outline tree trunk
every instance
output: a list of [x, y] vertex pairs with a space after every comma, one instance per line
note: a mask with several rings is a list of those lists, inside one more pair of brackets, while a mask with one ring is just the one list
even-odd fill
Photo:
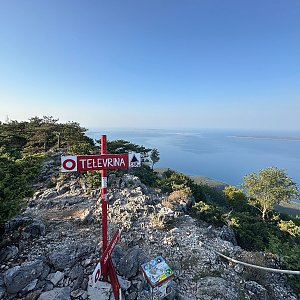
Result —
[[262, 215], [263, 222], [265, 222], [265, 218], [267, 211], [267, 209], [265, 208], [263, 208]]

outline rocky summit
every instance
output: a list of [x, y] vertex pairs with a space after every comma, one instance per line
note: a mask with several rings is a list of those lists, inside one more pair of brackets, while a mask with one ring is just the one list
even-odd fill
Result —
[[[228, 227], [216, 228], [200, 220], [195, 219], [187, 213], [194, 199], [188, 199], [178, 192], [168, 195], [148, 187], [141, 183], [138, 177], [127, 175], [119, 177], [113, 174], [109, 176], [108, 200], [109, 204], [109, 240], [118, 228], [122, 230], [121, 237], [112, 255], [117, 270], [124, 299], [135, 300], [151, 299], [150, 293], [141, 272], [141, 264], [161, 255], [173, 270], [175, 275], [172, 282], [173, 292], [166, 299], [196, 300], [237, 299], [298, 299], [289, 287], [284, 276], [253, 269], [232, 263], [219, 257], [214, 250], [233, 258], [256, 264], [263, 264], [273, 267], [276, 262], [263, 253], [251, 253], [240, 248], [236, 243], [233, 231]], [[34, 196], [28, 200], [27, 208], [19, 215], [6, 224], [6, 230], [0, 252], [0, 299], [52, 300], [86, 299], [109, 300], [114, 299], [111, 285], [106, 282], [98, 282], [98, 289], [93, 288], [91, 284], [91, 276], [101, 256], [101, 212], [100, 189], [92, 189], [76, 175], [71, 175], [50, 188], [45, 184], [40, 184]]]

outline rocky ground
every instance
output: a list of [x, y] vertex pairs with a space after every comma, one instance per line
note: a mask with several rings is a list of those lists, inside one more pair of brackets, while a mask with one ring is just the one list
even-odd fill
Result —
[[[151, 299], [140, 270], [141, 264], [161, 255], [174, 271], [175, 276], [172, 284], [174, 291], [167, 299], [179, 299], [183, 300], [210, 299], [298, 299], [287, 284], [285, 277], [243, 267], [221, 259], [212, 249], [219, 251], [231, 257], [249, 262], [274, 266], [274, 262], [261, 253], [249, 253], [237, 246], [233, 232], [227, 227], [215, 228], [206, 223], [192, 218], [186, 213], [192, 201], [179, 193], [165, 195], [142, 184], [137, 177], [126, 175], [121, 178], [111, 175], [109, 179], [109, 238], [118, 227], [123, 230], [120, 240], [113, 254], [113, 260], [118, 271], [124, 299], [133, 300]], [[57, 182], [56, 186], [49, 188], [42, 183], [33, 197], [28, 200], [28, 207], [17, 217], [6, 224], [6, 235], [0, 253], [0, 299], [52, 300], [87, 299], [109, 300], [113, 298], [111, 286], [105, 283], [96, 291], [91, 286], [90, 277], [101, 255], [101, 219], [100, 190], [90, 190], [83, 181], [74, 176], [66, 180]], [[51, 159], [45, 167], [44, 183], [54, 174], [47, 174], [47, 170], [55, 168]]]

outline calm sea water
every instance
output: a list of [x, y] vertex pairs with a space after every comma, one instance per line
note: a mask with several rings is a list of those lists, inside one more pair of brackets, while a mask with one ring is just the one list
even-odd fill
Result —
[[133, 130], [91, 129], [88, 133], [89, 136], [98, 140], [101, 134], [106, 134], [109, 140], [122, 139], [151, 148], [157, 148], [160, 153], [160, 160], [155, 167], [167, 167], [184, 173], [190, 175], [199, 175], [209, 177], [233, 185], [240, 185], [242, 181], [243, 176], [267, 167], [275, 166], [281, 169], [285, 169], [288, 175], [300, 186], [300, 132], [268, 132], [208, 130]]

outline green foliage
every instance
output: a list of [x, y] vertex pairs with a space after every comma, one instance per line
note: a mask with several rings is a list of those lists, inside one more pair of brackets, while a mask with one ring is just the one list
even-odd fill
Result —
[[192, 180], [187, 176], [181, 173], [176, 172], [169, 169], [163, 173], [163, 179], [161, 182], [161, 187], [164, 192], [168, 192], [169, 193], [177, 190], [181, 190], [192, 185]]
[[2, 226], [5, 222], [16, 214], [24, 204], [24, 198], [30, 196], [32, 192], [31, 185], [36, 180], [40, 170], [43, 156], [39, 155], [31, 155], [23, 157], [20, 159], [15, 159], [2, 155], [0, 158], [0, 226]]
[[93, 140], [85, 136], [86, 129], [81, 127], [77, 122], [69, 122], [65, 124], [58, 123], [58, 119], [51, 117], [44, 116], [43, 118], [35, 117], [31, 118], [28, 122], [23, 122], [11, 121], [7, 123], [0, 123], [0, 144], [1, 152], [7, 153], [10, 157], [21, 158], [23, 154], [27, 155], [28, 154], [43, 152], [53, 149], [73, 147], [79, 144], [89, 145], [92, 148], [94, 144]]
[[189, 188], [196, 202], [200, 201], [205, 199], [205, 195], [203, 191], [203, 187], [194, 183], [189, 177], [181, 173], [176, 172], [172, 170], [169, 169], [163, 173], [160, 181], [159, 184], [163, 192], [167, 192], [169, 193], [180, 190], [185, 190], [183, 189]]
[[286, 221], [282, 220], [280, 220], [280, 222], [278, 224], [279, 229], [284, 232], [288, 233], [290, 235], [295, 237], [300, 236], [300, 226], [298, 226], [291, 220]]
[[152, 187], [156, 187], [159, 179], [157, 173], [153, 171], [150, 167], [146, 165], [143, 165], [139, 168], [137, 168], [132, 170], [132, 174], [139, 177], [142, 183]]
[[46, 151], [63, 147], [64, 149], [69, 148], [72, 154], [80, 154], [89, 153], [94, 150], [94, 144], [92, 140], [85, 136], [86, 129], [80, 127], [78, 123], [72, 122], [65, 124], [58, 123], [58, 119], [44, 116], [43, 118], [35, 117], [26, 122], [11, 121], [7, 123], [0, 123], [0, 227], [9, 219], [19, 212], [20, 208], [24, 205], [24, 198], [32, 195], [32, 184], [36, 181], [40, 171], [42, 162]]
[[97, 188], [101, 187], [102, 183], [102, 178], [101, 171], [88, 171], [84, 173], [82, 173], [82, 177], [88, 185], [92, 188]]
[[209, 223], [211, 223], [217, 226], [220, 226], [224, 224], [222, 216], [222, 212], [217, 206], [210, 204], [208, 204], [202, 201], [198, 201], [193, 207], [193, 211], [196, 216], [205, 221]]
[[239, 245], [245, 249], [250, 250], [263, 250], [265, 246], [268, 241], [269, 233], [269, 228], [268, 224], [264, 223], [259, 216], [255, 216], [248, 212], [233, 212], [227, 220], [228, 224], [233, 228]]
[[204, 199], [208, 202], [216, 205], [221, 207], [225, 207], [228, 204], [224, 195], [223, 191], [220, 190], [214, 187], [213, 187], [206, 185], [198, 185], [202, 191], [203, 194], [202, 199]]
[[134, 144], [128, 141], [122, 140], [114, 140], [112, 141], [108, 141], [107, 144], [107, 152], [110, 153], [117, 154], [121, 154], [130, 152], [134, 152], [141, 153], [142, 158], [149, 155], [147, 154], [152, 150], [150, 149], [140, 145]]
[[159, 160], [160, 159], [159, 152], [158, 150], [154, 148], [154, 150], [153, 148], [150, 154], [150, 157], [152, 161], [152, 169], [153, 169], [155, 162], [156, 164]]
[[75, 143], [68, 147], [67, 150], [68, 155], [85, 155], [94, 154], [95, 148], [95, 146], [88, 141], [82, 141], [84, 142], [79, 142], [75, 144]]
[[235, 210], [236, 211], [243, 211], [247, 210], [247, 206], [248, 206], [247, 202], [247, 198], [241, 189], [236, 188], [238, 187], [232, 186], [226, 186], [223, 191], [226, 199], [228, 202], [229, 206]]
[[[261, 171], [258, 175], [254, 173], [244, 177], [244, 186], [250, 198], [249, 205], [245, 202], [247, 198], [243, 195], [242, 191], [234, 187], [226, 187], [224, 193], [229, 203], [232, 210], [227, 219], [227, 223], [234, 229], [237, 241], [240, 246], [248, 250], [269, 252], [278, 255], [283, 269], [300, 270], [300, 254], [299, 250], [300, 242], [300, 225], [299, 218], [294, 218], [287, 215], [281, 215], [273, 211], [274, 204], [280, 202], [283, 198], [286, 202], [297, 195], [297, 189], [295, 185], [292, 181], [282, 170], [272, 167]], [[300, 283], [295, 276], [290, 276], [289, 280], [295, 291], [300, 295]], [[260, 209], [254, 209], [253, 206]]]
[[299, 197], [296, 183], [292, 181], [292, 179], [288, 177], [284, 170], [280, 170], [275, 167], [270, 167], [265, 169], [260, 170], [259, 174], [254, 173], [244, 176], [243, 181], [243, 187], [246, 191], [252, 205], [253, 205], [261, 211], [263, 220], [265, 220], [267, 216], [268, 212], [272, 210], [275, 204], [279, 204], [281, 202], [289, 202], [291, 199]]
[[295, 240], [291, 239], [286, 240], [279, 237], [275, 235], [271, 235], [273, 236], [270, 236], [269, 242], [266, 248], [266, 250], [270, 252], [275, 253], [279, 256], [282, 264], [287, 268], [294, 270], [299, 270], [300, 264], [300, 258], [299, 243], [296, 243]]

